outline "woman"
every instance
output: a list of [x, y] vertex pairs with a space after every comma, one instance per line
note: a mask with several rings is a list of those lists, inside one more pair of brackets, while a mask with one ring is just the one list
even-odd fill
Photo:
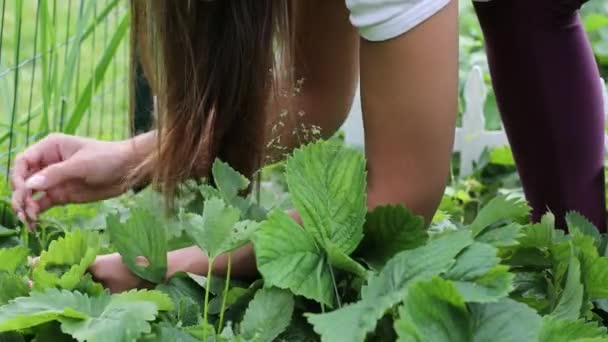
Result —
[[538, 220], [548, 209], [556, 215], [558, 226], [565, 227], [564, 216], [568, 211], [579, 211], [601, 230], [606, 231], [606, 211], [604, 181], [604, 118], [599, 71], [577, 11], [586, 0], [480, 0], [474, 4], [484, 35], [493, 86], [506, 131], [512, 148], [527, 199], [533, 208], [533, 219]]
[[[242, 0], [200, 1], [133, 0], [133, 35], [137, 37], [139, 56], [157, 97], [158, 129], [122, 142], [104, 142], [62, 135], [52, 135], [30, 147], [16, 158], [12, 179], [14, 189], [12, 204], [22, 221], [34, 221], [39, 213], [54, 205], [99, 200], [118, 195], [135, 182], [150, 181], [159, 186], [170, 204], [177, 185], [188, 178], [208, 175], [211, 162], [218, 156], [249, 177], [262, 163], [269, 142], [289, 149], [298, 143], [290, 133], [273, 137], [275, 124], [280, 119], [287, 133], [303, 124], [321, 127], [321, 134], [327, 137], [339, 128], [349, 110], [360, 73], [368, 167], [368, 204], [369, 208], [388, 203], [401, 203], [430, 220], [444, 191], [451, 153], [457, 97], [457, 2], [447, 0], [346, 0], [311, 0], [290, 2], [286, 0]], [[99, 257], [90, 270], [114, 292], [142, 285], [122, 263], [119, 254]], [[170, 252], [168, 277], [177, 271], [207, 273], [207, 259], [201, 250], [193, 247]], [[251, 247], [247, 246], [232, 255], [233, 272], [244, 277], [256, 272]], [[214, 272], [221, 275], [225, 271], [227, 258], [214, 261]], [[291, 80], [304, 80], [302, 90], [291, 94]], [[31, 192], [45, 191], [44, 197], [34, 199]], [[302, 122], [294, 121], [303, 113]]]

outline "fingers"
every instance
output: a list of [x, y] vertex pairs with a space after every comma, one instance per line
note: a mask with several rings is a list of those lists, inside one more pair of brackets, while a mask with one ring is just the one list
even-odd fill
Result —
[[71, 180], [82, 178], [83, 171], [82, 170], [83, 166], [75, 158], [71, 158], [64, 161], [50, 165], [29, 177], [25, 182], [25, 188], [36, 191], [45, 191]]
[[27, 189], [26, 183], [26, 179], [46, 165], [61, 161], [61, 156], [59, 150], [58, 145], [63, 136], [62, 135], [52, 134], [35, 144], [29, 147], [24, 151], [16, 156], [11, 174], [11, 181], [13, 192], [11, 202], [13, 209], [21, 219], [25, 216], [25, 198], [31, 196], [31, 192]]

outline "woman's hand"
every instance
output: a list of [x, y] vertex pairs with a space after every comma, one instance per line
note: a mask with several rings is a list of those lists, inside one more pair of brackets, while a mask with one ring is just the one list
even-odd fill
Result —
[[93, 265], [89, 266], [89, 271], [95, 280], [103, 284], [105, 288], [109, 289], [113, 293], [117, 293], [137, 288], [143, 288], [147, 287], [148, 283], [132, 273], [124, 263], [123, 263], [121, 255], [117, 253], [113, 253], [114, 254], [101, 255], [97, 257]]
[[[21, 221], [28, 224], [36, 220], [39, 213], [53, 206], [71, 203], [80, 203], [106, 199], [120, 194], [124, 191], [123, 180], [127, 171], [127, 165], [131, 156], [130, 145], [127, 141], [119, 142], [106, 142], [85, 138], [60, 134], [52, 134], [33, 145], [17, 156], [11, 178], [13, 188], [12, 201], [12, 206]], [[41, 191], [42, 195], [34, 199], [33, 194]]]

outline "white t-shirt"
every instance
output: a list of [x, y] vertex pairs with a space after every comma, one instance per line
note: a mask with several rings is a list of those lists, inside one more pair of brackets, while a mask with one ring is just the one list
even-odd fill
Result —
[[449, 3], [450, 0], [346, 0], [346, 4], [350, 11], [350, 20], [353, 25], [358, 28], [361, 36], [370, 41], [384, 41], [398, 36], [412, 29], [438, 12]]

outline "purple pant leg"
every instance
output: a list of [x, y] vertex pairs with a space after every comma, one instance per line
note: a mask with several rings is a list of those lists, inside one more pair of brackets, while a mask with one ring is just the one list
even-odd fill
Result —
[[512, 148], [527, 199], [533, 209], [533, 220], [537, 221], [548, 210], [554, 213], [559, 227], [564, 227], [564, 214], [572, 210], [582, 213], [603, 231], [606, 231], [606, 214], [603, 165], [604, 157], [604, 124], [603, 103], [598, 70], [587, 38], [576, 10], [581, 1], [565, 0], [495, 0], [488, 2], [476, 2], [475, 7], [485, 39], [493, 86], [506, 131]]

